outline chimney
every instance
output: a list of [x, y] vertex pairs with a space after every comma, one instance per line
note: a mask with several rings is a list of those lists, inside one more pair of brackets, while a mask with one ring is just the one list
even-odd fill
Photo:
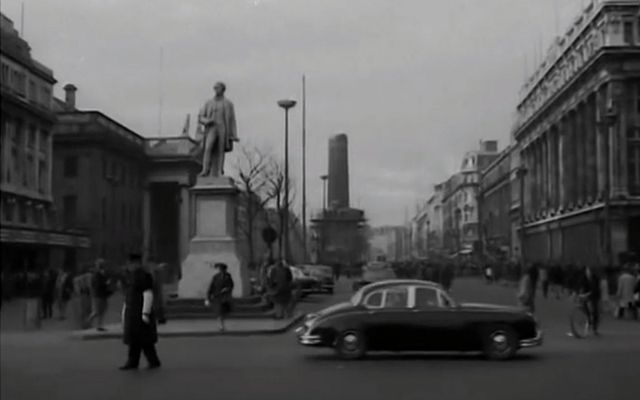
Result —
[[76, 95], [77, 87], [72, 84], [68, 84], [64, 86], [65, 94], [65, 104], [67, 109], [71, 110], [75, 110], [76, 108]]

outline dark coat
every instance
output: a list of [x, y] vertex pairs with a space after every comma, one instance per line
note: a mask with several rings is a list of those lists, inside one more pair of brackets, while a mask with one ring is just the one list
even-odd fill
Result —
[[214, 308], [215, 314], [227, 315], [231, 310], [232, 292], [234, 287], [234, 283], [231, 275], [227, 272], [218, 272], [213, 277], [208, 290], [207, 297], [211, 302]]
[[126, 283], [126, 291], [125, 308], [123, 320], [123, 339], [124, 343], [129, 345], [134, 343], [142, 345], [145, 344], [152, 344], [157, 342], [157, 331], [155, 313], [151, 307], [150, 321], [147, 325], [142, 319], [143, 297], [143, 292], [149, 290], [153, 291], [153, 280], [152, 275], [141, 268], [139, 268], [130, 273]]
[[270, 272], [269, 280], [270, 282], [270, 287], [273, 301], [278, 302], [285, 303], [291, 300], [293, 285], [293, 277], [290, 268], [281, 266], [275, 266]]
[[591, 293], [589, 297], [590, 301], [596, 302], [600, 301], [601, 297], [601, 293], [600, 278], [596, 273], [592, 273], [590, 279], [585, 272], [581, 272], [577, 280], [577, 290], [579, 294]]

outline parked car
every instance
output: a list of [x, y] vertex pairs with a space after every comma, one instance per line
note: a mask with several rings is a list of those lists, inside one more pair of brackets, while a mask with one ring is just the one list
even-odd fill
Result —
[[320, 281], [309, 274], [304, 272], [301, 268], [293, 266], [288, 267], [291, 269], [295, 291], [299, 293], [299, 297], [305, 297], [310, 294], [319, 291], [321, 287]]
[[362, 275], [360, 279], [355, 281], [352, 286], [353, 290], [356, 291], [365, 286], [372, 283], [387, 280], [398, 278], [390, 263], [379, 261], [369, 263], [362, 267]]
[[301, 265], [300, 268], [306, 273], [320, 282], [320, 292], [326, 292], [332, 294], [334, 291], [334, 287], [335, 283], [334, 279], [333, 268], [329, 266], [319, 265]]
[[540, 346], [543, 341], [542, 332], [533, 316], [522, 308], [485, 304], [465, 303], [457, 304], [440, 285], [432, 282], [416, 280], [388, 280], [367, 285], [356, 292], [349, 302], [341, 303], [307, 316], [303, 325], [296, 329], [298, 341], [301, 345], [334, 348], [341, 358], [352, 359], [362, 358], [368, 351], [448, 351], [469, 352], [482, 351], [489, 359], [502, 360], [512, 358], [519, 349]]

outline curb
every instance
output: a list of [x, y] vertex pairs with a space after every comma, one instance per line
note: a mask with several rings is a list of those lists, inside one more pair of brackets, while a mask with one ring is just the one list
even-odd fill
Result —
[[[217, 330], [199, 331], [165, 332], [158, 331], [158, 338], [165, 338], [209, 337], [218, 336], [261, 336], [281, 334], [285, 333], [301, 322], [304, 318], [306, 314], [298, 314], [282, 327], [271, 329], [262, 329], [239, 331], [229, 331], [221, 332]], [[122, 332], [85, 333], [75, 332], [71, 334], [71, 338], [84, 341], [116, 339], [122, 339]]]

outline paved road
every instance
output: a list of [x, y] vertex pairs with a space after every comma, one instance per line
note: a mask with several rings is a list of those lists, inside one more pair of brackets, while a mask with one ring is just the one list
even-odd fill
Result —
[[[295, 345], [292, 334], [273, 336], [238, 338], [227, 337], [163, 340], [158, 347], [165, 365], [162, 370], [124, 373], [114, 369], [123, 362], [124, 347], [116, 340], [91, 342], [57, 341], [44, 336], [27, 340], [2, 340], [0, 393], [3, 400], [58, 399], [213, 399], [390, 399], [510, 399], [584, 399], [613, 400], [636, 399], [639, 391], [638, 367], [640, 360], [640, 323], [605, 320], [602, 338], [579, 341], [566, 337], [564, 311], [569, 305], [554, 300], [540, 303], [540, 317], [548, 332], [546, 345], [542, 348], [527, 351], [511, 362], [488, 362], [477, 356], [447, 355], [419, 355], [401, 356], [390, 354], [375, 355], [363, 361], [345, 362], [335, 359], [331, 351], [308, 349]], [[454, 289], [456, 297], [477, 301], [511, 302], [513, 291], [466, 280], [458, 283]], [[344, 299], [348, 295], [344, 291], [336, 296]]]

